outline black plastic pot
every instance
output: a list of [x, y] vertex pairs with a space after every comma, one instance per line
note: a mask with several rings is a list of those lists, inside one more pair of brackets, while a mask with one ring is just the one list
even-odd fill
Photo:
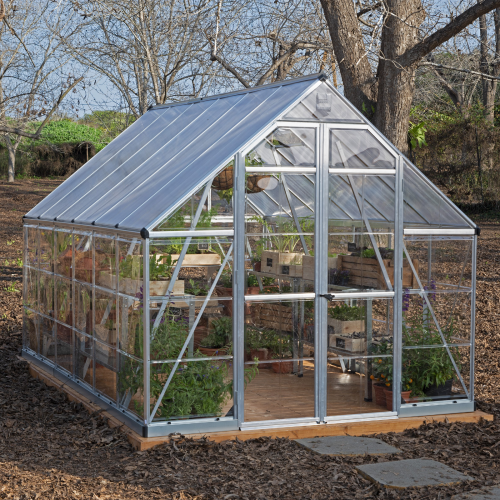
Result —
[[452, 387], [453, 379], [449, 379], [443, 384], [439, 386], [433, 385], [429, 386], [424, 392], [426, 396], [433, 397], [438, 397], [451, 396], [452, 392]]

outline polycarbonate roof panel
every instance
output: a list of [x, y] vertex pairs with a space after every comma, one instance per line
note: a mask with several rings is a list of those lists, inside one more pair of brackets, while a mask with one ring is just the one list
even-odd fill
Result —
[[[126, 156], [123, 151], [132, 143], [134, 144], [133, 148], [136, 149], [140, 143], [146, 140], [148, 136], [147, 131], [149, 127], [157, 121], [160, 116], [158, 112], [152, 110], [141, 117], [123, 132], [95, 156], [88, 161], [85, 165], [69, 177], [64, 183], [59, 186], [46, 197], [27, 214], [28, 217], [40, 217], [43, 219], [51, 219], [43, 214], [58, 202], [63, 202], [70, 206], [70, 200], [75, 201], [71, 194], [83, 182], [93, 176], [98, 177], [98, 172], [101, 167], [109, 163], [113, 164], [116, 170]], [[178, 114], [181, 110], [177, 109], [174, 113]]]
[[26, 215], [31, 218], [91, 224], [135, 230], [150, 226], [155, 220], [175, 206], [220, 167], [246, 143], [297, 101], [310, 86], [317, 84], [318, 75], [295, 81], [286, 81], [281, 85], [275, 85], [168, 106], [154, 108], [146, 113]]
[[[154, 108], [140, 118], [28, 213], [27, 217], [140, 231], [144, 227], [151, 228], [211, 178], [240, 150], [307, 95], [303, 103], [323, 111], [322, 120], [329, 120], [344, 98], [330, 90], [327, 98], [320, 92], [327, 84], [318, 84], [318, 74], [310, 77], [219, 96]], [[404, 223], [447, 227], [474, 227], [472, 223], [412, 165], [404, 162]], [[335, 147], [330, 156], [329, 166], [375, 168], [394, 167], [397, 151], [375, 139], [369, 131], [362, 129], [335, 129], [330, 135], [330, 144]], [[393, 221], [394, 190], [392, 179], [374, 176], [366, 178], [362, 185], [355, 182], [359, 192], [364, 197], [363, 210], [368, 219]], [[283, 146], [279, 163], [296, 165], [299, 173], [300, 164], [311, 165], [313, 161], [299, 149], [314, 150], [314, 130], [307, 130], [305, 124], [295, 130], [282, 129], [272, 141], [277, 147]], [[329, 213], [331, 218], [360, 220], [361, 215], [347, 177], [330, 175], [329, 190], [331, 203]], [[306, 216], [314, 205], [314, 175], [286, 174], [294, 207], [301, 216]], [[282, 185], [273, 190], [249, 195], [249, 199], [265, 216], [286, 213]], [[267, 163], [274, 162], [274, 157], [267, 159], [268, 150], [264, 148]], [[342, 110], [351, 109], [344, 102]]]
[[[311, 85], [311, 80], [275, 88], [267, 88], [251, 93], [245, 93], [238, 104], [206, 134], [201, 134], [176, 164], [159, 170], [144, 184], [135, 189], [108, 213], [95, 222], [105, 226], [125, 213], [131, 214], [121, 220], [120, 227], [131, 228], [151, 226], [168, 209], [180, 201], [198, 185], [201, 180], [213, 175], [249, 140], [270, 123], [293, 102]], [[139, 206], [136, 210], [130, 212], [130, 206]], [[158, 206], [163, 206], [164, 210], [158, 212]], [[168, 205], [164, 202], [168, 199]]]

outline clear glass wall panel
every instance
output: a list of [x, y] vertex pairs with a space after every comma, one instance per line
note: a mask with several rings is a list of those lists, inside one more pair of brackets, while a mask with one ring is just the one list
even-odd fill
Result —
[[412, 404], [422, 402], [430, 403], [431, 402], [446, 401], [450, 402], [457, 399], [468, 399], [468, 393], [470, 389], [470, 348], [461, 346], [450, 346], [448, 350], [444, 347], [410, 348], [405, 346], [403, 350], [402, 399], [407, 404]]
[[[329, 291], [353, 292], [378, 290], [383, 291], [391, 290], [394, 282], [394, 176], [345, 175], [329, 174], [328, 244], [328, 285]], [[411, 274], [405, 278], [411, 281]]]
[[[410, 258], [418, 274], [422, 286], [438, 290], [463, 291], [471, 288], [472, 255], [473, 237], [443, 236], [405, 236], [404, 240], [406, 249], [406, 256]], [[417, 280], [411, 288], [419, 288]]]
[[112, 290], [116, 290], [117, 284], [115, 277], [116, 275], [116, 267], [117, 255], [116, 253], [117, 243], [116, 239], [102, 235], [96, 234], [94, 239], [95, 255], [95, 285]]
[[75, 257], [74, 261], [75, 271], [75, 279], [79, 281], [91, 284], [93, 283], [93, 272], [92, 239], [92, 233], [74, 233], [74, 245]]
[[57, 366], [72, 374], [73, 372], [73, 331], [69, 326], [56, 322], [56, 362]]
[[330, 151], [329, 164], [330, 168], [373, 168], [394, 169], [396, 160], [394, 155], [390, 153], [388, 148], [384, 145], [367, 129], [330, 129]]
[[55, 254], [55, 273], [72, 279], [73, 269], [73, 253], [72, 246], [73, 236], [70, 230], [57, 229], [55, 232], [56, 247]]
[[93, 316], [92, 312], [93, 296], [93, 291], [91, 285], [76, 282], [75, 285], [74, 307], [75, 311], [75, 327], [81, 332], [92, 335], [93, 331], [92, 328]]
[[129, 411], [142, 419], [144, 413], [144, 402], [143, 379], [144, 374], [143, 369], [143, 361], [134, 358], [119, 352], [118, 359], [119, 368], [118, 375], [118, 385], [117, 404], [122, 408]]
[[40, 349], [39, 353], [47, 359], [53, 362], [57, 361], [56, 360], [56, 347], [55, 324], [52, 319], [41, 316], [38, 317], [39, 324], [38, 324], [40, 335]]
[[73, 323], [73, 315], [72, 292], [72, 281], [61, 277], [56, 276], [55, 283], [55, 296], [56, 318], [60, 323], [64, 323], [71, 326]]
[[75, 377], [92, 388], [93, 386], [93, 373], [94, 369], [93, 358], [93, 349], [94, 341], [92, 337], [76, 332], [75, 333]]
[[393, 318], [393, 301], [389, 299], [351, 299], [343, 301], [334, 301], [329, 304], [328, 313], [327, 392], [327, 416], [334, 416], [385, 411], [392, 410], [392, 398], [386, 406], [386, 390], [392, 390], [393, 342], [394, 337]]
[[54, 301], [55, 282], [55, 278], [53, 274], [49, 274], [45, 272], [41, 271], [38, 274], [39, 281], [38, 285], [40, 297], [39, 296], [40, 301], [38, 310], [43, 314], [47, 316], [54, 317], [55, 312]]
[[227, 313], [227, 309], [221, 306], [217, 298], [208, 300], [187, 295], [182, 301], [178, 298], [163, 309], [162, 302], [151, 301], [151, 330], [150, 349], [152, 362], [151, 369], [151, 395], [154, 406], [158, 402], [163, 388], [173, 370], [175, 374], [171, 379], [155, 415], [155, 419], [204, 418], [226, 416], [232, 409], [232, 319]]
[[143, 301], [139, 299], [118, 295], [119, 307], [119, 349], [139, 359], [143, 359]]
[[[274, 187], [257, 194], [247, 193], [246, 216], [246, 239], [247, 287], [253, 289], [246, 293], [292, 293], [312, 291], [314, 283], [314, 254], [315, 228], [314, 175], [310, 178], [297, 174], [270, 174], [275, 182]], [[263, 205], [253, 199], [254, 196], [266, 197], [268, 205]], [[254, 207], [267, 208], [267, 212], [260, 215], [255, 214]]]
[[24, 281], [23, 285], [24, 291], [24, 305], [34, 310], [38, 310], [38, 304], [39, 276], [40, 271], [34, 268], [24, 266]]
[[315, 348], [314, 319], [314, 301], [301, 300], [285, 301], [265, 301], [245, 302], [245, 375], [247, 382], [245, 389], [245, 422], [289, 418], [301, 418], [314, 417], [314, 393], [315, 375], [314, 352]]
[[116, 347], [117, 341], [117, 312], [116, 295], [96, 288], [95, 291], [95, 317], [94, 336], [99, 342], [107, 344], [110, 346]]
[[37, 226], [25, 226], [25, 237], [26, 253], [25, 262], [31, 266], [35, 267], [39, 267], [39, 237], [38, 230]]
[[96, 340], [94, 341], [95, 359], [95, 389], [110, 398], [111, 400], [116, 401], [118, 382], [117, 350], [107, 345]]
[[47, 272], [54, 272], [54, 228], [48, 228], [40, 227], [39, 231], [40, 259], [39, 267]]
[[[135, 239], [130, 240], [118, 239], [119, 251], [119, 291], [124, 294], [134, 297], [141, 292], [143, 285], [143, 268], [142, 245], [142, 241]], [[116, 285], [116, 271], [112, 274], [108, 288], [115, 289]]]
[[39, 352], [40, 346], [40, 340], [37, 316], [32, 310], [25, 308], [23, 310], [23, 346], [32, 350], [35, 352]]

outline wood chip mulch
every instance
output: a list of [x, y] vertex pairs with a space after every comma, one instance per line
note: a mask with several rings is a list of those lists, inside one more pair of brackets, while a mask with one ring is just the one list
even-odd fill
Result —
[[[478, 275], [478, 312], [476, 354], [477, 391], [481, 409], [495, 414], [495, 421], [476, 424], [434, 423], [399, 434], [391, 433], [376, 436], [404, 452], [396, 456], [380, 457], [323, 457], [310, 453], [288, 439], [259, 439], [245, 442], [231, 441], [218, 444], [205, 440], [194, 441], [180, 436], [172, 436], [169, 444], [143, 452], [135, 452], [119, 430], [111, 430], [98, 414], [90, 415], [80, 406], [67, 400], [65, 396], [29, 376], [26, 363], [19, 359], [21, 340], [21, 293], [7, 290], [21, 290], [21, 269], [9, 263], [22, 256], [21, 216], [60, 182], [45, 180], [23, 180], [10, 185], [0, 182], [0, 263], [10, 262], [1, 268], [0, 281], [0, 499], [149, 499], [191, 500], [196, 499], [380, 499], [393, 498], [416, 499], [446, 499], [457, 493], [500, 482], [500, 376], [498, 363], [500, 346], [499, 322], [500, 296], [497, 283], [500, 279], [500, 269], [497, 265], [500, 246], [500, 218], [480, 222], [483, 229], [480, 240]], [[475, 482], [451, 487], [438, 487], [404, 491], [379, 489], [356, 473], [355, 466], [366, 463], [424, 457], [437, 460], [475, 478]]]

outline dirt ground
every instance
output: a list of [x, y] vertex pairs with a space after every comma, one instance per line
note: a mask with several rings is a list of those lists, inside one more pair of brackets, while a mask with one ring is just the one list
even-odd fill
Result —
[[[381, 498], [447, 499], [455, 493], [500, 482], [500, 373], [498, 364], [500, 347], [500, 295], [497, 284], [500, 280], [500, 218], [484, 217], [477, 219], [483, 230], [479, 241], [476, 351], [476, 392], [482, 409], [496, 414], [496, 421], [477, 424], [432, 424], [400, 434], [384, 434], [377, 437], [403, 450], [401, 454], [392, 458], [360, 457], [325, 458], [305, 451], [292, 441], [263, 439], [246, 442], [229, 442], [217, 444], [206, 441], [191, 441], [175, 435], [169, 444], [144, 452], [135, 452], [119, 431], [109, 429], [99, 415], [90, 415], [61, 394], [29, 376], [26, 363], [18, 359], [21, 345], [21, 302], [22, 274], [18, 259], [22, 258], [22, 215], [58, 185], [58, 180], [23, 180], [10, 185], [0, 182], [0, 396], [0, 499], [186, 499], [346, 499]], [[359, 464], [422, 457], [435, 459], [475, 478], [474, 482], [465, 485], [402, 491], [379, 489], [358, 475], [354, 467]]]

